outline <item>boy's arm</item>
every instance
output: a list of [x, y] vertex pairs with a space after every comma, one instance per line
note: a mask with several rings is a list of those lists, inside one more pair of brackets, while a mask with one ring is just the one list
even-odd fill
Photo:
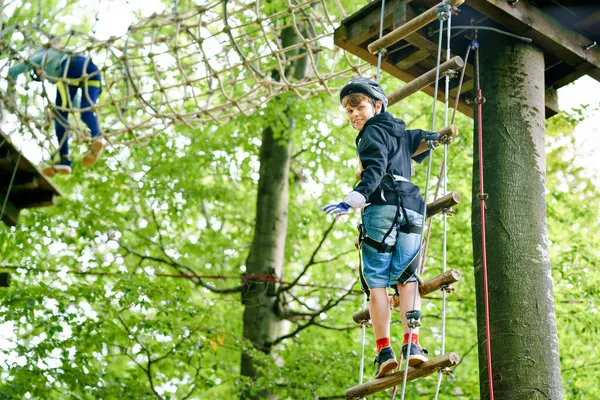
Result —
[[453, 124], [448, 127], [444, 128], [438, 132], [434, 132], [419, 130], [411, 130], [407, 131], [411, 136], [411, 140], [413, 144], [413, 148], [416, 146], [411, 157], [417, 159], [424, 159], [427, 155], [421, 157], [417, 157], [430, 149], [439, 146], [440, 143], [449, 143], [452, 137], [456, 136], [457, 132], [456, 128]]
[[15, 93], [15, 86], [18, 75], [33, 69], [37, 66], [41, 66], [43, 58], [43, 51], [39, 51], [32, 55], [27, 62], [21, 62], [13, 66], [9, 69], [7, 79], [9, 82], [9, 91]]

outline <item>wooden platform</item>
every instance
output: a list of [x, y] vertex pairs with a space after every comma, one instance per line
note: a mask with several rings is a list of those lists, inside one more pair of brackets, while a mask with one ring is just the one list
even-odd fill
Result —
[[11, 143], [10, 139], [4, 133], [0, 132], [0, 212], [5, 201], [11, 180], [16, 168], [16, 173], [2, 217], [2, 221], [9, 226], [13, 226], [17, 224], [21, 209], [37, 207], [51, 206], [56, 204], [56, 198], [63, 195], [60, 191], [52, 182], [42, 175], [39, 169], [34, 165]]
[[[544, 50], [546, 70], [545, 78], [546, 100], [546, 118], [558, 113], [557, 89], [586, 74], [600, 81], [600, 2], [591, 1], [577, 7], [567, 0], [535, 0], [535, 7], [530, 0], [519, 0], [513, 8], [506, 0], [468, 0], [459, 7], [460, 15], [452, 17], [452, 26], [470, 26], [472, 20], [481, 26], [489, 26], [533, 39], [533, 43]], [[437, 20], [389, 47], [382, 63], [383, 70], [405, 82], [409, 82], [434, 68], [436, 62], [439, 21]], [[345, 20], [335, 32], [334, 38], [335, 44], [373, 64], [377, 65], [377, 56], [370, 53], [367, 48], [370, 43], [378, 39], [381, 8], [381, 0], [375, 0]], [[384, 35], [441, 2], [429, 0], [386, 0], [384, 14]], [[473, 59], [471, 54], [461, 92], [459, 111], [471, 117], [473, 113], [472, 103], [474, 82]], [[453, 30], [451, 44], [452, 55], [463, 57], [469, 44], [470, 30]], [[458, 79], [451, 79], [451, 105], [457, 94]], [[434, 88], [430, 86], [422, 91], [433, 96]], [[490, 46], [493, 35], [480, 44]], [[443, 99], [443, 85], [441, 83], [438, 98]], [[599, 44], [586, 50], [595, 40]]]
[[[361, 399], [368, 395], [379, 392], [397, 385], [402, 385], [404, 377], [404, 369], [389, 375], [378, 379], [374, 379], [360, 385], [348, 389], [345, 394], [346, 399]], [[409, 367], [407, 377], [407, 381], [413, 380], [431, 375], [435, 373], [440, 369], [457, 365], [459, 361], [459, 356], [455, 353], [451, 352], [427, 361], [417, 367]]]

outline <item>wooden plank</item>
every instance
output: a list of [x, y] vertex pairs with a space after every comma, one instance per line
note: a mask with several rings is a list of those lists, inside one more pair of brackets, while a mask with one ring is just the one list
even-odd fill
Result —
[[600, 11], [596, 11], [573, 24], [573, 28], [577, 30], [583, 30], [600, 23]]
[[[2, 214], [1, 219], [6, 225], [10, 226], [14, 226], [18, 224], [20, 210], [19, 210], [9, 199], [4, 207], [4, 211]], [[4, 193], [0, 193], [0, 212], [2, 212], [2, 208], [5, 202], [6, 197]]]
[[[334, 43], [338, 46], [346, 50], [364, 60], [374, 65], [377, 65], [377, 56], [372, 55], [366, 50], [347, 40], [347, 28], [343, 25], [334, 31]], [[416, 77], [399, 69], [388, 62], [383, 61], [381, 66], [382, 70], [399, 79], [405, 82], [409, 82]], [[457, 109], [464, 114], [472, 118], [473, 116], [473, 108], [465, 102], [463, 98], [461, 98]], [[430, 86], [422, 90], [433, 98], [434, 88]], [[443, 87], [440, 87], [438, 91], [438, 98], [441, 102], [444, 98]], [[455, 99], [451, 96], [450, 100], [450, 104], [454, 104]]]
[[406, 70], [417, 64], [422, 61], [428, 58], [432, 54], [428, 51], [419, 49], [407, 57], [403, 58], [400, 62], [395, 65], [398, 68], [402, 70]]
[[[343, 21], [341, 25], [347, 27], [347, 34], [346, 39], [358, 45], [370, 40], [374, 37], [378, 37], [379, 33], [381, 9], [380, 2], [372, 2], [354, 14]], [[389, 27], [393, 26], [395, 14], [395, 10], [400, 7], [402, 0], [392, 0], [386, 2], [384, 10], [384, 29], [388, 29]]]
[[594, 66], [588, 63], [582, 63], [576, 67], [574, 72], [568, 74], [553, 82], [547, 82], [548, 85], [554, 87], [552, 88], [558, 89], [574, 81], [587, 74], [588, 74], [594, 70]]
[[558, 99], [558, 94], [556, 89], [551, 87], [545, 90], [545, 118], [547, 119], [555, 115], [559, 112]]
[[[428, 51], [436, 57], [437, 55], [438, 45], [429, 39], [419, 32], [415, 32], [405, 38], [405, 41], [420, 49]], [[409, 5], [407, 8], [407, 13], [409, 18], [414, 18], [418, 15], [418, 11]], [[471, 64], [467, 64], [467, 67], [465, 73], [465, 77], [470, 77], [474, 76], [474, 72], [473, 68]], [[456, 56], [452, 51], [450, 57], [452, 58]], [[445, 50], [442, 50], [443, 54], [445, 54]]]
[[17, 207], [22, 208], [30, 208], [52, 206], [56, 205], [57, 200], [57, 196], [55, 193], [48, 191], [38, 191], [31, 193], [26, 193], [22, 192], [17, 194], [16, 196], [12, 196], [14, 202]]
[[456, 56], [440, 65], [439, 72], [439, 76], [437, 73], [437, 68], [433, 69], [413, 80], [407, 83], [395, 91], [388, 95], [388, 107], [423, 89], [433, 84], [436, 80], [436, 76], [441, 79], [448, 70], [459, 70], [463, 67], [464, 63], [460, 57]]
[[588, 38], [565, 27], [557, 21], [527, 1], [520, 1], [511, 7], [506, 0], [468, 0], [468, 5], [501, 25], [511, 32], [532, 38], [535, 44], [543, 48], [545, 52], [551, 53], [572, 66], [577, 66], [584, 62], [591, 64], [597, 72], [588, 74], [600, 81], [600, 48], [596, 46], [586, 51], [582, 48], [593, 41]]
[[[416, 16], [403, 25], [373, 42], [368, 45], [368, 51], [372, 54], [376, 54], [381, 49], [386, 49], [396, 43], [422, 28], [437, 19], [438, 13], [438, 8], [444, 3], [441, 3]], [[448, 0], [447, 3], [452, 6], [457, 6], [463, 3], [465, 0]]]
[[[424, 282], [423, 284], [419, 285], [419, 294], [423, 297], [433, 292], [441, 289], [442, 287], [450, 285], [460, 280], [461, 276], [460, 272], [456, 269], [452, 269]], [[353, 321], [359, 324], [370, 320], [370, 315], [369, 308], [364, 308], [352, 314]], [[398, 304], [394, 304], [395, 308], [399, 306]]]
[[[351, 388], [346, 391], [346, 399], [361, 399], [368, 395], [378, 392], [397, 385], [402, 385], [404, 377], [404, 369], [389, 375], [378, 379], [374, 379], [363, 384]], [[421, 377], [429, 376], [441, 369], [457, 365], [459, 361], [459, 356], [455, 353], [451, 352], [427, 361], [416, 367], [409, 367], [407, 373], [407, 382]]]
[[[473, 79], [467, 80], [465, 75], [461, 89], [461, 94], [467, 93], [473, 89], [475, 80]], [[456, 87], [450, 90], [450, 96], [455, 98], [457, 96], [458, 86], [456, 86]]]
[[[26, 190], [31, 190], [35, 189], [39, 187], [39, 177], [32, 174], [26, 173], [17, 173], [14, 180], [12, 185], [10, 188], [12, 193], [18, 192]], [[7, 192], [10, 184], [11, 176], [0, 175], [0, 191]]]

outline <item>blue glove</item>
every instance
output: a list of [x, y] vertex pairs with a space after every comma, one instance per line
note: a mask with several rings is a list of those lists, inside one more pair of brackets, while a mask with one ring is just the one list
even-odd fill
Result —
[[349, 213], [350, 205], [349, 205], [345, 202], [341, 202], [337, 204], [330, 204], [322, 208], [327, 214], [340, 215], [348, 214]]

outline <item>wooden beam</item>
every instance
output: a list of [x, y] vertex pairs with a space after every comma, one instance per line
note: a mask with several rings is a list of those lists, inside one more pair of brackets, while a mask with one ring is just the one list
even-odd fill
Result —
[[424, 60], [428, 58], [432, 54], [428, 51], [419, 49], [407, 57], [403, 58], [401, 61], [396, 64], [396, 67], [403, 70], [406, 70]]
[[[6, 225], [10, 226], [14, 226], [18, 224], [20, 210], [8, 199], [4, 208], [4, 212], [2, 214], [1, 219]], [[6, 196], [5, 198], [5, 193], [0, 193], [0, 213], [2, 210], [2, 208], [5, 202]]]
[[534, 43], [544, 49], [544, 51], [552, 54], [574, 67], [578, 66], [583, 61], [592, 65], [597, 72], [589, 75], [600, 81], [600, 48], [596, 46], [586, 51], [583, 47], [593, 41], [574, 31], [567, 28], [535, 6], [528, 1], [520, 1], [511, 7], [506, 0], [468, 0], [468, 5], [503, 26], [508, 30], [514, 33], [532, 38]]
[[573, 24], [573, 28], [577, 30], [584, 30], [593, 25], [600, 23], [600, 11], [596, 11], [586, 16], [582, 19]]
[[445, 209], [450, 208], [460, 203], [461, 200], [459, 192], [452, 192], [428, 204], [427, 209], [427, 218], [431, 217], [440, 213]]
[[558, 94], [556, 89], [551, 87], [545, 90], [545, 118], [547, 119], [555, 115], [559, 112], [558, 99]]
[[[364, 60], [374, 65], [377, 65], [377, 57], [371, 54], [366, 50], [346, 39], [347, 37], [347, 28], [343, 25], [334, 31], [334, 43], [338, 46], [346, 50]], [[397, 68], [388, 62], [384, 60], [381, 65], [382, 70], [399, 79], [405, 82], [409, 82], [416, 77]], [[469, 105], [462, 98], [459, 102], [458, 110], [464, 114], [472, 118], [473, 116], [473, 108]], [[433, 98], [434, 88], [430, 86], [422, 90]], [[438, 91], [438, 98], [440, 101], [444, 98], [443, 87], [440, 87]], [[454, 104], [455, 99], [452, 96], [449, 100], [450, 104]]]
[[448, 70], [457, 70], [463, 67], [464, 63], [460, 57], [456, 56], [440, 65], [439, 70], [439, 77], [437, 74], [437, 67], [431, 70], [419, 77], [407, 83], [395, 91], [388, 95], [388, 107], [421, 90], [433, 84], [436, 80], [436, 75], [440, 80]]
[[[370, 3], [354, 14], [343, 21], [341, 25], [347, 28], [347, 32], [346, 39], [358, 45], [370, 40], [374, 37], [378, 36], [380, 23], [381, 9], [381, 4], [379, 1], [378, 4]], [[384, 10], [384, 30], [394, 25], [394, 19], [398, 17], [396, 10], [401, 6], [402, 0], [392, 0], [386, 2]]]
[[[17, 174], [11, 187], [11, 193], [27, 190], [35, 189], [39, 187], [39, 180], [38, 176], [32, 174], [24, 173], [17, 173]], [[1, 176], [2, 178], [0, 181], [0, 191], [7, 192], [10, 184], [11, 176]]]
[[594, 70], [594, 66], [588, 63], [582, 63], [576, 67], [574, 72], [571, 73], [560, 78], [553, 82], [547, 82], [547, 84], [556, 89], [558, 89], [576, 80], [585, 75], [590, 73]]
[[[381, 49], [386, 49], [392, 45], [405, 38], [409, 35], [415, 32], [437, 19], [438, 13], [438, 8], [444, 4], [440, 3], [410, 20], [408, 22], [380, 38], [368, 45], [368, 51], [372, 54], [376, 54]], [[463, 3], [465, 0], [450, 0], [446, 3], [452, 6], [457, 6]]]
[[[462, 277], [459, 271], [455, 269], [451, 269], [431, 279], [424, 282], [423, 284], [419, 285], [419, 294], [423, 297], [442, 288], [458, 281]], [[364, 308], [352, 314], [353, 320], [358, 324], [369, 321], [370, 319], [370, 313], [368, 308]], [[399, 306], [394, 303], [395, 308]]]
[[[361, 399], [368, 395], [378, 392], [397, 385], [402, 385], [404, 377], [404, 369], [389, 375], [378, 379], [374, 379], [363, 384], [351, 388], [346, 391], [346, 399]], [[428, 376], [443, 368], [454, 366], [459, 363], [459, 356], [455, 353], [451, 352], [427, 361], [416, 367], [409, 367], [407, 373], [407, 382], [421, 377]]]
[[24, 195], [23, 193], [19, 193], [14, 199], [15, 204], [20, 208], [32, 208], [39, 207], [52, 206], [56, 205], [57, 197], [55, 193], [48, 191], [37, 191], [30, 194]]

